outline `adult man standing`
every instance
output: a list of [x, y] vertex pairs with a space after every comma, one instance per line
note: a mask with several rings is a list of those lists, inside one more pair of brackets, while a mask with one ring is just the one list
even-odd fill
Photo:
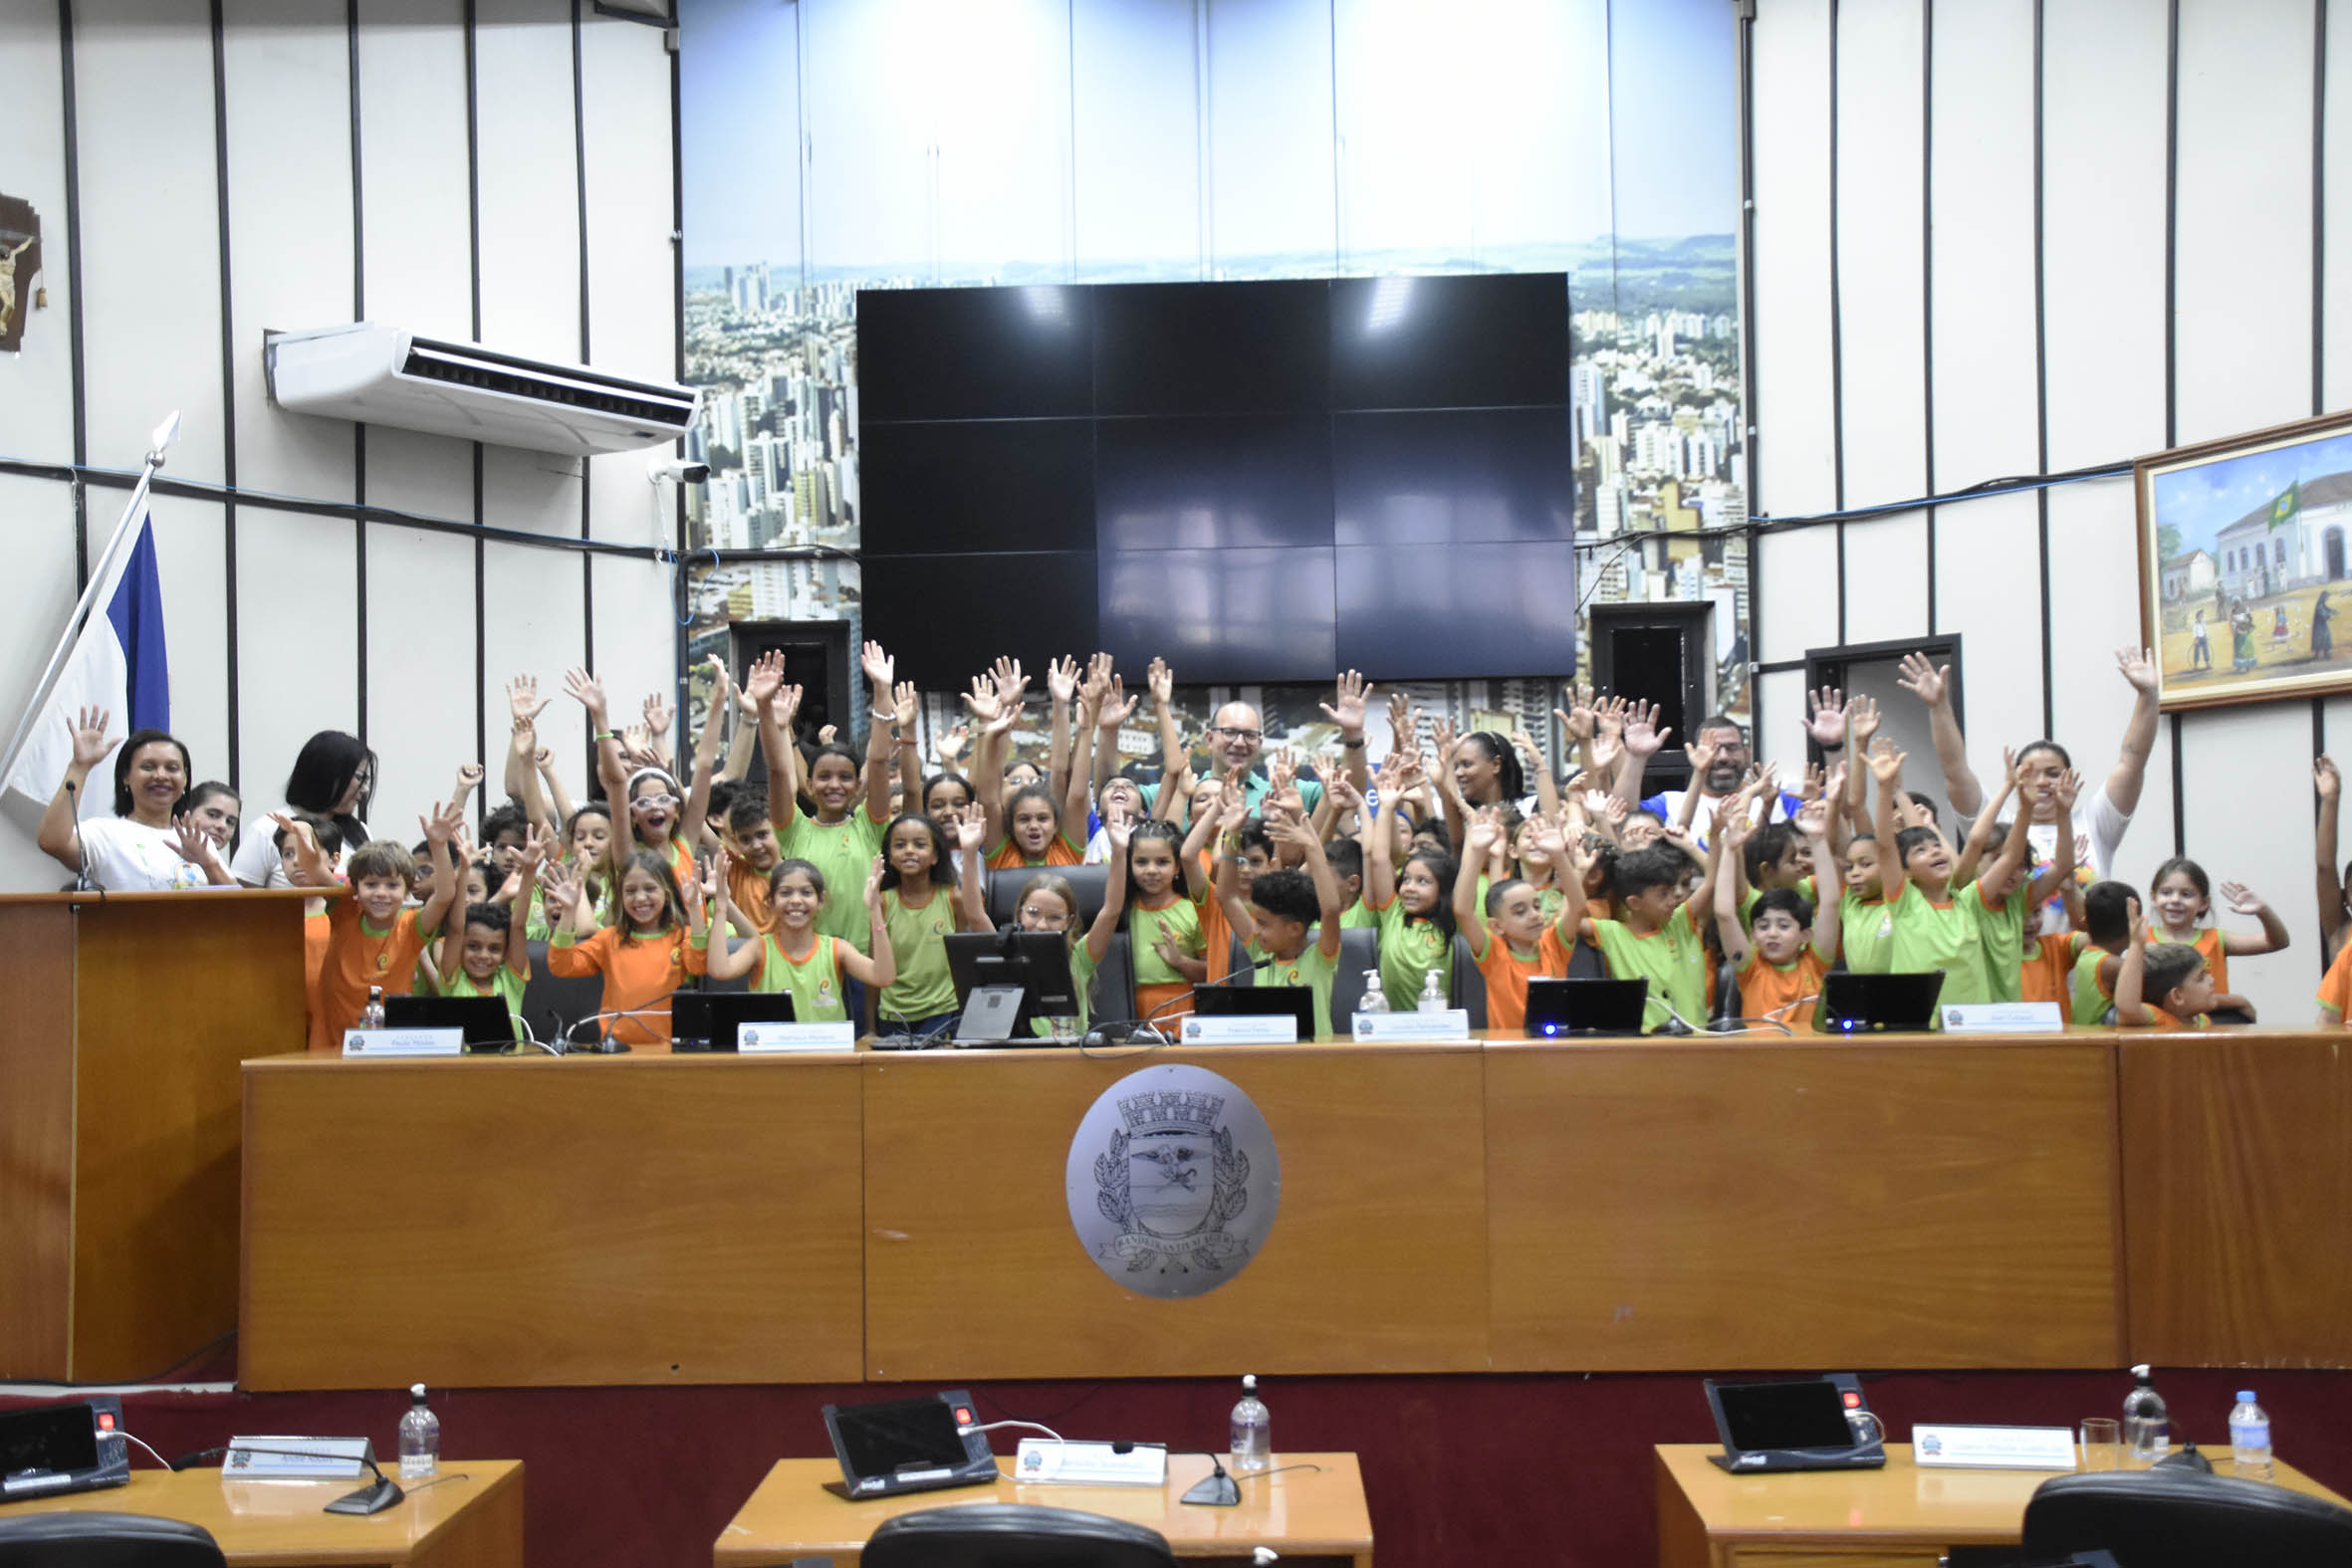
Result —
[[[1754, 761], [1745, 728], [1728, 715], [1716, 714], [1701, 721], [1692, 748], [1697, 798], [1690, 823], [1692, 838], [1704, 847], [1720, 804], [1744, 784]], [[1807, 731], [1825, 751], [1834, 752], [1843, 745], [1845, 716], [1837, 693], [1826, 691], [1811, 694], [1812, 716]], [[1671, 824], [1680, 820], [1688, 790], [1670, 789], [1642, 798], [1638, 804]], [[1775, 791], [1773, 798], [1757, 802], [1754, 820], [1790, 820], [1802, 802], [1786, 791]], [[1626, 750], [1633, 781], [1619, 792], [1632, 795], [1649, 753], [1636, 749], [1631, 722], [1627, 725]]]
[[[1250, 813], [1258, 814], [1273, 783], [1259, 764], [1265, 741], [1261, 712], [1252, 705], [1236, 701], [1220, 707], [1212, 718], [1206, 741], [1207, 758], [1221, 776], [1241, 770]], [[1361, 794], [1370, 790], [1364, 730], [1367, 698], [1371, 689], [1358, 672], [1350, 670], [1338, 677], [1335, 703], [1318, 705], [1340, 732], [1346, 777]], [[1305, 809], [1311, 814], [1321, 799], [1322, 787], [1317, 781], [1302, 779], [1294, 782]], [[1145, 789], [1146, 803], [1157, 804], [1158, 782]]]

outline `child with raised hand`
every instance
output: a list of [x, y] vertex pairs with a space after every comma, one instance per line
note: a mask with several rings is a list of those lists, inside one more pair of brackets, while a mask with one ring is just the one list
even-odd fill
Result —
[[[1791, 830], [1809, 852], [1818, 901], [1810, 901], [1792, 878], [1759, 892], [1748, 908], [1746, 930], [1728, 879], [1717, 880], [1716, 911], [1721, 946], [1739, 981], [1741, 1017], [1751, 1020], [1775, 1020], [1796, 1028], [1812, 1021], [1824, 975], [1838, 957], [1840, 882], [1828, 844], [1830, 810], [1827, 801], [1814, 798], [1800, 807]], [[1726, 853], [1781, 824], [1755, 826], [1742, 819], [1725, 825]]]
[[[332, 868], [340, 861], [343, 845], [341, 826], [332, 815], [296, 809], [274, 815], [274, 840], [283, 874], [290, 886], [329, 888], [337, 885]], [[327, 898], [323, 894], [305, 899], [305, 957], [306, 1038], [310, 1048], [319, 1048], [324, 1040], [324, 1022], [320, 1006], [320, 983], [331, 933]], [[306, 840], [330, 880], [314, 884], [303, 860]]]
[[2352, 905], [2347, 905], [2346, 879], [2338, 870], [2338, 843], [2341, 779], [2337, 766], [2325, 753], [2314, 758], [2313, 781], [2316, 797], [2315, 840], [2316, 885], [2320, 935], [2323, 955], [2331, 965], [2345, 943], [2346, 932], [2352, 932]]
[[2070, 1025], [2097, 1026], [2112, 1022], [2115, 983], [2133, 929], [2140, 921], [2140, 902], [2134, 888], [2113, 879], [2095, 883], [2082, 894], [2080, 941], [2069, 973], [2066, 1000]]
[[[458, 895], [458, 873], [447, 852], [451, 839], [464, 822], [461, 808], [443, 802], [421, 821], [432, 880], [425, 900], [417, 910], [403, 908], [414, 864], [407, 850], [391, 840], [372, 840], [353, 852], [346, 868], [353, 895], [329, 905], [329, 939], [320, 977], [320, 1034], [311, 1041], [314, 1048], [339, 1046], [346, 1030], [355, 1025], [372, 988], [387, 996], [410, 994], [418, 958], [439, 930]], [[274, 818], [296, 841], [306, 885], [333, 886], [334, 868], [307, 826], [281, 812]]]
[[881, 856], [873, 857], [864, 885], [863, 904], [873, 956], [818, 928], [827, 894], [823, 871], [806, 859], [779, 860], [770, 876], [774, 927], [749, 941], [737, 943], [727, 934], [732, 894], [740, 868], [723, 848], [715, 859], [706, 888], [713, 905], [706, 970], [714, 979], [731, 980], [753, 973], [752, 991], [792, 994], [796, 1021], [848, 1021], [846, 980], [879, 991], [895, 979], [895, 957], [887, 935], [879, 885], [884, 869]]
[[[1524, 1030], [1529, 980], [1535, 977], [1566, 978], [1573, 935], [1546, 919], [1538, 890], [1527, 880], [1508, 877], [1491, 880], [1482, 895], [1480, 869], [1505, 837], [1499, 814], [1483, 810], [1471, 823], [1452, 893], [1454, 918], [1485, 981], [1487, 1026], [1506, 1032]], [[1527, 821], [1525, 831], [1547, 864], [1565, 861], [1565, 842], [1555, 822], [1540, 814]]]
[[[1194, 984], [1208, 976], [1200, 910], [1209, 890], [1205, 883], [1196, 890], [1183, 865], [1188, 856], [1173, 824], [1156, 818], [1133, 826], [1129, 837], [1124, 922], [1129, 933], [1135, 977], [1137, 1017], [1151, 1017], [1188, 996]], [[1204, 811], [1193, 832], [1204, 837], [1217, 818]]]
[[928, 1036], [953, 1024], [958, 1014], [955, 990], [946, 954], [945, 937], [964, 927], [954, 894], [957, 872], [952, 850], [939, 824], [927, 815], [906, 812], [892, 819], [884, 829], [883, 870], [877, 884], [889, 946], [893, 953], [894, 979], [877, 997], [877, 1033]]
[[1904, 755], [1882, 738], [1874, 745], [1868, 763], [1878, 786], [1874, 821], [1880, 845], [1892, 844], [1896, 853], [1879, 855], [1880, 876], [1891, 924], [1889, 970], [1898, 973], [1942, 972], [1945, 977], [1938, 1001], [1943, 1004], [1982, 1004], [1994, 999], [1979, 915], [2008, 897], [2011, 882], [2024, 863], [2029, 812], [2021, 810], [1996, 859], [1976, 882], [1955, 889], [1952, 881], [1956, 857], [1937, 830], [1923, 825], [1896, 829], [1893, 801], [1899, 788]]
[[2286, 950], [2292, 938], [2281, 920], [2265, 902], [2240, 883], [2224, 882], [2221, 890], [2233, 913], [2259, 921], [2260, 932], [2225, 932], [2205, 922], [2211, 910], [2211, 884], [2203, 867], [2191, 859], [2177, 855], [2159, 865], [2149, 885], [2159, 941], [2190, 945], [2204, 957], [2219, 1008], [2238, 1009], [2250, 1020], [2254, 1009], [2250, 1001], [2230, 991], [2229, 956], [2250, 956]]
[[706, 942], [702, 883], [697, 878], [682, 891], [664, 855], [640, 849], [624, 861], [617, 881], [617, 922], [600, 928], [583, 881], [560, 866], [547, 868], [548, 900], [561, 912], [546, 954], [550, 974], [574, 979], [599, 974], [604, 982], [599, 1008], [605, 1034], [624, 1043], [667, 1044], [671, 1036], [669, 998], [688, 977], [705, 973]]
[[[801, 701], [801, 688], [784, 684], [782, 656], [765, 657], [746, 674], [746, 689], [760, 709], [761, 744], [767, 763], [769, 808], [781, 858], [807, 860], [819, 868], [826, 885], [840, 889], [860, 885], [881, 845], [888, 816], [890, 726], [895, 719], [894, 664], [878, 643], [865, 642], [862, 660], [877, 721], [871, 727], [862, 768], [855, 752], [834, 742], [822, 743], [808, 765], [808, 810], [801, 808], [800, 756], [791, 733]], [[872, 939], [862, 912], [848, 899], [827, 900], [818, 918], [818, 930], [864, 951]]]
[[[640, 851], [658, 855], [668, 867], [674, 886], [696, 882], [693, 846], [701, 834], [708, 784], [706, 776], [700, 795], [691, 795], [659, 760], [647, 760], [650, 735], [625, 754], [620, 733], [611, 728], [603, 686], [582, 666], [574, 666], [565, 673], [567, 691], [586, 709], [597, 757], [597, 775], [607, 800], [615, 803], [616, 862]], [[657, 699], [648, 699], [649, 710]]]
[[[1449, 898], [1459, 870], [1452, 856], [1433, 844], [1408, 852], [1401, 871], [1396, 867], [1394, 834], [1376, 829], [1367, 843], [1365, 902], [1378, 921], [1378, 946], [1383, 993], [1392, 1010], [1410, 1010], [1417, 1007], [1431, 973], [1441, 976], [1441, 988], [1451, 1005], [1451, 961], [1456, 922]], [[1399, 752], [1382, 765], [1381, 775], [1401, 794], [1418, 787], [1426, 773], [1418, 751]]]
[[[1575, 873], [1562, 884], [1567, 897], [1559, 920], [1563, 933], [1572, 931], [1599, 949], [1611, 977], [1648, 981], [1644, 1028], [1693, 1027], [1706, 1016], [1708, 954], [1698, 927], [1699, 911], [1714, 909], [1717, 879], [1721, 873], [1722, 832], [1713, 832], [1700, 885], [1687, 899], [1679, 892], [1690, 864], [1682, 851], [1665, 843], [1620, 855], [1613, 870], [1616, 919], [1588, 916], [1584, 893], [1585, 858], [1579, 846], [1568, 846]], [[1729, 803], [1726, 816], [1745, 810], [1744, 800]]]
[[581, 882], [583, 892], [598, 910], [600, 920], [611, 920], [616, 881], [611, 820], [607, 806], [600, 800], [589, 800], [569, 813], [564, 823], [560, 856], [543, 863], [543, 878], [535, 890], [524, 922], [527, 939], [545, 942], [552, 937], [558, 910], [549, 904], [544, 868], [558, 859]]
[[2115, 1013], [2118, 1026], [2150, 1026], [2173, 1029], [2210, 1027], [2218, 996], [2204, 956], [2191, 944], [2174, 942], [2150, 943], [2148, 925], [2140, 918], [2136, 900], [2132, 908], [2127, 949], [2122, 957], [2115, 981]]
[[1235, 913], [1235, 927], [1253, 958], [1273, 960], [1257, 981], [1260, 986], [1303, 987], [1310, 991], [1315, 1038], [1331, 1035], [1330, 993], [1343, 932], [1340, 922], [1344, 907], [1338, 883], [1315, 835], [1301, 813], [1286, 813], [1268, 823], [1268, 831], [1281, 844], [1299, 853], [1304, 870], [1271, 869], [1253, 877], [1244, 909]]
[[[2070, 772], [2053, 779], [2034, 770], [2019, 770], [2012, 755], [2004, 753], [2004, 765], [1995, 795], [1986, 800], [1962, 847], [1952, 878], [1957, 885], [1977, 884], [1981, 897], [1971, 911], [1977, 919], [1992, 1002], [2056, 1001], [2055, 987], [2061, 964], [2072, 960], [2073, 943], [2044, 945], [2040, 939], [2044, 904], [2072, 886], [2074, 866], [2071, 814], [2082, 781]], [[2055, 860], [2035, 872], [2029, 838], [2030, 823], [2039, 817], [2042, 795], [2049, 795], [2058, 831]], [[2002, 879], [1992, 866], [1977, 874], [1984, 853], [1996, 836], [2026, 842], [2018, 864]], [[2037, 969], [2035, 999], [2024, 996], [2027, 966]], [[2014, 795], [2017, 811], [2012, 821], [1999, 821], [2000, 810]]]
[[[1018, 930], [1060, 935], [1064, 940], [1078, 1012], [1065, 1016], [1033, 1016], [1030, 1030], [1041, 1037], [1084, 1035], [1092, 1015], [1088, 998], [1099, 963], [1119, 927], [1127, 893], [1127, 854], [1135, 819], [1128, 810], [1117, 809], [1103, 826], [1110, 847], [1104, 904], [1081, 934], [1077, 895], [1068, 880], [1054, 872], [1039, 872], [1024, 882], [1016, 907]], [[964, 898], [967, 930], [994, 931], [978, 888], [979, 855], [986, 824], [976, 808], [958, 822], [959, 848], [966, 871]]]
[[516, 864], [516, 903], [511, 906], [468, 898], [453, 913], [441, 942], [439, 996], [463, 998], [497, 997], [506, 1004], [516, 1040], [525, 1039], [521, 1000], [531, 972], [527, 941], [516, 935], [510, 908], [528, 909], [538, 874], [553, 844], [541, 829], [533, 829]]

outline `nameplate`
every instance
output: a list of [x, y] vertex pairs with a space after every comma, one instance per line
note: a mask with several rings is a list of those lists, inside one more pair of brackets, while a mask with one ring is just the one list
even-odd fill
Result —
[[367, 1460], [371, 1456], [369, 1440], [362, 1438], [313, 1438], [282, 1436], [254, 1436], [233, 1438], [222, 1460], [222, 1478], [277, 1479], [353, 1478], [367, 1472]]
[[1353, 1038], [1360, 1042], [1435, 1042], [1467, 1040], [1471, 1035], [1467, 1009], [1454, 1008], [1435, 1012], [1422, 1011], [1355, 1013], [1353, 1024]]
[[855, 1027], [847, 1020], [799, 1022], [747, 1021], [738, 1025], [737, 1049], [744, 1054], [822, 1051], [851, 1051], [855, 1045]]
[[1948, 1004], [1939, 1008], [1946, 1033], [1978, 1033], [2062, 1032], [2065, 1024], [2059, 1005], [2053, 1002], [2021, 1003]]
[[1158, 1486], [1165, 1485], [1167, 1450], [1160, 1445], [1114, 1445], [1109, 1443], [1023, 1438], [1019, 1443], [1013, 1478], [1020, 1483], [1051, 1483], [1103, 1486], [1108, 1485]]
[[463, 1054], [463, 1029], [455, 1027], [432, 1028], [368, 1029], [354, 1028], [345, 1031], [343, 1053], [348, 1057], [409, 1057], [454, 1056]]
[[1227, 1044], [1297, 1043], [1296, 1016], [1288, 1013], [1232, 1015], [1205, 1017], [1191, 1015], [1182, 1019], [1181, 1038], [1185, 1044]]
[[1945, 1466], [2069, 1471], [2078, 1468], [2074, 1433], [2067, 1428], [1949, 1425], [1913, 1426], [1914, 1462], [1921, 1467]]

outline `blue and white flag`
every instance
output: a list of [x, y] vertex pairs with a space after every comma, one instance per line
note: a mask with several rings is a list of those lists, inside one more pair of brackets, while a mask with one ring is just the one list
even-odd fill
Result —
[[71, 722], [83, 707], [105, 709], [110, 716], [109, 735], [118, 738], [140, 728], [170, 729], [169, 688], [161, 594], [150, 516], [141, 516], [132, 544], [116, 564], [113, 582], [102, 589], [49, 698], [35, 719], [4, 788], [44, 804], [55, 793], [72, 756]]

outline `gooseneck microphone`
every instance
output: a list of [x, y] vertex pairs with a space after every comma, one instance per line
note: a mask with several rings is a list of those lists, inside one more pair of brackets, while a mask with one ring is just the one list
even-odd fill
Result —
[[[370, 1454], [363, 1452], [358, 1457], [374, 1475], [374, 1482], [327, 1503], [323, 1511], [353, 1515], [369, 1515], [386, 1510], [401, 1501], [405, 1494], [397, 1482], [385, 1474]], [[314, 1451], [279, 1450], [234, 1445], [212, 1447], [181, 1456], [169, 1462], [168, 1468], [176, 1473], [204, 1458], [228, 1453], [232, 1447], [239, 1453], [307, 1458], [336, 1457], [341, 1456], [323, 1456]]]

